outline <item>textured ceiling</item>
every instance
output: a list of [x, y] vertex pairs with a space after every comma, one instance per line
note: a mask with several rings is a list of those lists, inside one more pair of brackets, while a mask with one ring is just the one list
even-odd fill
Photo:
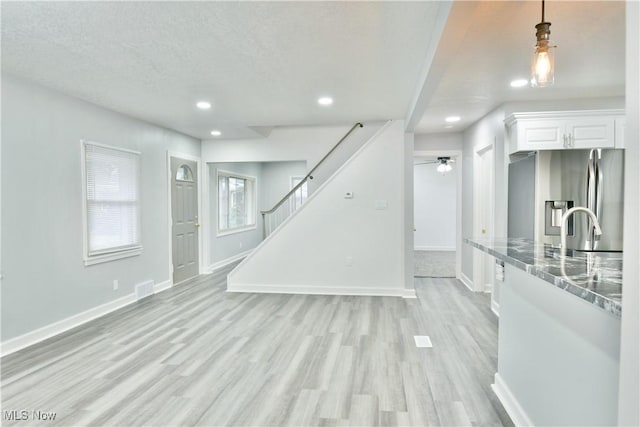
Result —
[[[264, 135], [274, 125], [343, 124], [361, 121], [404, 117], [415, 93], [436, 18], [437, 2], [33, 2], [2, 2], [2, 67], [4, 71], [108, 108], [200, 138], [210, 138], [210, 129], [220, 129], [225, 139]], [[318, 107], [316, 100], [321, 95], [334, 96], [335, 102], [331, 108]], [[197, 110], [193, 104], [200, 99], [210, 100], [214, 107], [208, 111]]]
[[[583, 1], [546, 1], [545, 19], [551, 22], [551, 39], [557, 45], [555, 81], [554, 87], [513, 89], [508, 85], [514, 78], [529, 78], [530, 57], [535, 41], [535, 26], [541, 19], [541, 1], [481, 1], [477, 2], [455, 1], [432, 65], [441, 74], [427, 83], [435, 86], [433, 95], [415, 131], [421, 133], [460, 131], [505, 101], [550, 100], [624, 95], [625, 67], [625, 26], [624, 1], [587, 2]], [[448, 130], [443, 118], [457, 114], [463, 119]]]

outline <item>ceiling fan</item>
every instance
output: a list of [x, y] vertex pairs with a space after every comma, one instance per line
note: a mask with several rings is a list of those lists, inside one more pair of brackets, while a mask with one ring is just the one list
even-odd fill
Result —
[[437, 157], [437, 160], [427, 160], [421, 163], [416, 163], [413, 165], [434, 164], [438, 164], [437, 171], [444, 174], [452, 170], [451, 164], [455, 163], [455, 159], [451, 159], [451, 158], [447, 156], [445, 157]]

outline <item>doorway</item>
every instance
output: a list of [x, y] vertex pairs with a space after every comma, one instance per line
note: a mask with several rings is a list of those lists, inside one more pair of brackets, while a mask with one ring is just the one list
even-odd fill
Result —
[[[494, 145], [490, 144], [475, 152], [474, 159], [474, 181], [473, 216], [474, 220], [473, 235], [485, 239], [491, 239], [495, 236], [494, 221]], [[473, 280], [475, 291], [492, 292], [494, 281], [495, 262], [493, 257], [479, 250], [474, 250], [473, 266], [474, 266]]]
[[459, 278], [461, 261], [461, 189], [462, 153], [458, 151], [420, 151], [414, 153], [413, 169], [414, 209], [414, 277], [442, 277]]
[[199, 230], [200, 225], [198, 215], [198, 162], [171, 156], [170, 160], [171, 182], [172, 253], [173, 283], [177, 284], [198, 275], [199, 271]]

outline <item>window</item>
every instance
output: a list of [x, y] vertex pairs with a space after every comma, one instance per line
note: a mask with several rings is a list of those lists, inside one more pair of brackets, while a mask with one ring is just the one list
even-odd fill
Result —
[[85, 243], [85, 265], [89, 265], [140, 254], [142, 250], [141, 241], [141, 227], [139, 194], [140, 176], [140, 153], [84, 141], [83, 146], [84, 195]]
[[218, 170], [218, 235], [242, 231], [255, 228], [256, 226], [256, 178]]
[[[290, 198], [289, 202], [290, 208], [290, 212], [292, 213], [300, 207], [306, 200], [308, 195], [308, 191], [307, 182], [306, 182], [299, 188], [298, 188]], [[291, 190], [302, 181], [303, 177], [291, 177]]]
[[176, 181], [189, 182], [194, 182], [193, 174], [190, 168], [186, 165], [181, 165], [178, 169], [176, 173]]

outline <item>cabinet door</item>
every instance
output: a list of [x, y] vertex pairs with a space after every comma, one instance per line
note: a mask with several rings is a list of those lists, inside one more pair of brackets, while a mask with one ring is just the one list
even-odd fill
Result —
[[613, 117], [590, 117], [588, 118], [572, 119], [567, 121], [567, 135], [569, 136], [568, 147], [573, 149], [588, 148], [603, 148], [614, 147], [614, 132], [615, 126]]
[[517, 146], [519, 151], [536, 150], [542, 150], [561, 149], [565, 148], [564, 140], [565, 128], [565, 120], [536, 120], [534, 121], [524, 121], [518, 124]]

